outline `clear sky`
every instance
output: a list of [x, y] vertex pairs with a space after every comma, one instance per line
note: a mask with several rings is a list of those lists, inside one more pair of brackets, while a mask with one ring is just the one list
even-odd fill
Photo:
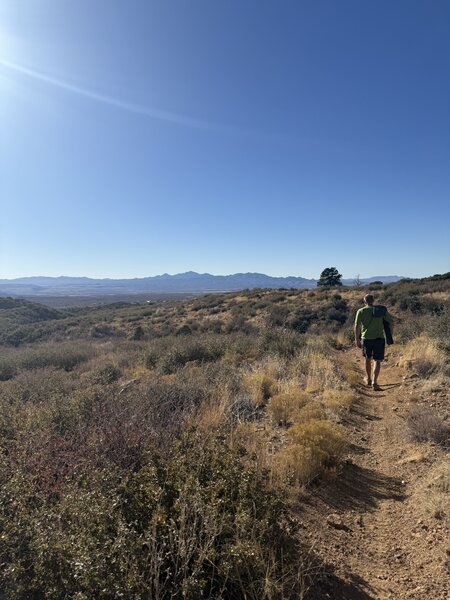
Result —
[[246, 271], [317, 277], [325, 266], [336, 266], [345, 277], [395, 274], [419, 277], [450, 270], [450, 2], [446, 0], [281, 0], [2, 0], [0, 4], [0, 279], [31, 275], [81, 275], [104, 277], [138, 277], [191, 270], [221, 274]]

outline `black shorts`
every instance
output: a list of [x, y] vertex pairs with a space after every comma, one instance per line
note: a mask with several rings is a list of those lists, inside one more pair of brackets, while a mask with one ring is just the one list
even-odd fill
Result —
[[377, 361], [381, 361], [384, 360], [385, 344], [385, 338], [378, 338], [376, 339], [368, 340], [362, 339], [362, 353], [365, 358], [372, 358]]

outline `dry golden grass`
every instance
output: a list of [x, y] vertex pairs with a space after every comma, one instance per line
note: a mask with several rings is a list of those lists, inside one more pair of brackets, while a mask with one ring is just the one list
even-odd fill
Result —
[[145, 378], [149, 377], [149, 373], [151, 373], [148, 368], [144, 367], [143, 365], [137, 364], [124, 370], [124, 372], [125, 376], [129, 378], [129, 379], [145, 377]]
[[426, 498], [425, 503], [426, 509], [436, 518], [450, 520], [450, 465], [446, 462], [442, 462], [435, 467], [430, 473], [425, 483], [423, 492]]
[[277, 381], [271, 376], [263, 371], [255, 370], [250, 372], [244, 373], [243, 378], [243, 383], [251, 400], [255, 407], [262, 406], [266, 404], [270, 397], [277, 393]]
[[338, 389], [326, 389], [323, 394], [322, 399], [325, 406], [335, 412], [340, 412], [349, 408], [350, 408], [356, 399], [356, 395], [353, 391], [349, 391]]
[[310, 399], [309, 395], [305, 392], [300, 390], [288, 392], [278, 394], [272, 397], [268, 403], [267, 408], [268, 413], [273, 423], [276, 424], [285, 426], [291, 424], [296, 420], [300, 409], [305, 406]]
[[313, 353], [310, 357], [306, 387], [307, 391], [320, 391], [333, 384], [336, 378], [335, 365], [331, 359], [319, 353]]
[[274, 458], [272, 470], [272, 484], [276, 486], [283, 485], [287, 485], [300, 486], [308, 484], [320, 474], [322, 470], [322, 462], [323, 458], [320, 453], [315, 448], [307, 447], [301, 444], [290, 444], [282, 449]]
[[256, 458], [257, 465], [260, 470], [264, 470], [269, 467], [270, 457], [268, 450], [268, 439], [267, 432], [259, 425], [255, 423], [239, 423], [233, 430], [231, 436], [231, 443], [232, 447], [244, 447], [248, 453]]
[[288, 432], [290, 443], [286, 446], [274, 457], [272, 478], [274, 482], [303, 485], [307, 484], [330, 468], [336, 466], [346, 451], [347, 445], [342, 428], [329, 421], [318, 419], [312, 419], [302, 423], [296, 423]]
[[202, 406], [199, 414], [195, 416], [194, 426], [202, 431], [211, 432], [219, 429], [226, 419], [227, 409], [229, 405], [229, 402], [225, 395], [220, 398], [213, 398], [211, 402], [209, 402]]
[[424, 393], [432, 393], [444, 389], [448, 388], [449, 384], [448, 377], [442, 374], [437, 373], [423, 382], [421, 388]]
[[297, 413], [296, 418], [297, 423], [304, 423], [308, 421], [315, 420], [326, 420], [326, 415], [324, 410], [322, 406], [316, 402], [311, 402], [302, 407]]
[[308, 340], [306, 346], [292, 362], [290, 366], [290, 376], [298, 379], [304, 386], [308, 392], [320, 392], [329, 387], [333, 388], [338, 387], [342, 380], [342, 374], [333, 354], [333, 350], [328, 339], [324, 336], [311, 336]]
[[242, 362], [244, 360], [248, 362], [256, 361], [258, 356], [259, 352], [256, 346], [247, 348], [244, 356], [238, 349], [231, 347], [227, 348], [223, 356], [222, 361], [225, 364], [236, 365], [240, 365]]
[[280, 357], [274, 356], [269, 356], [264, 360], [260, 362], [262, 370], [269, 376], [273, 379], [278, 380], [284, 375], [285, 369], [285, 362]]
[[323, 457], [324, 464], [331, 465], [335, 464], [341, 459], [347, 448], [347, 443], [343, 428], [332, 422], [320, 419], [311, 419], [303, 423], [296, 424], [289, 430], [288, 435], [293, 444], [298, 444], [317, 449], [317, 453]]
[[420, 376], [426, 377], [444, 368], [446, 363], [446, 357], [445, 353], [439, 346], [436, 340], [423, 335], [412, 340], [406, 344], [403, 351], [403, 355], [399, 362], [400, 366], [412, 367]]
[[361, 383], [362, 379], [361, 373], [349, 366], [343, 365], [343, 373], [345, 380], [350, 387], [354, 389], [358, 388]]
[[347, 329], [341, 328], [336, 335], [336, 342], [339, 346], [344, 347], [349, 345], [349, 338]]
[[303, 423], [296, 423], [288, 432], [289, 438], [295, 443], [302, 444], [306, 446], [316, 446], [325, 452], [331, 461], [342, 456], [347, 447], [343, 428], [333, 423], [319, 419], [311, 419]]
[[301, 388], [300, 381], [296, 378], [288, 377], [280, 379], [277, 383], [278, 391], [279, 394], [287, 394], [298, 393]]

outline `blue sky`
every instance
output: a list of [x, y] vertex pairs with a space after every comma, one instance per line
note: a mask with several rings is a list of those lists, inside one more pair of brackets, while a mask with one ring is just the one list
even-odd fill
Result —
[[31, 275], [83, 275], [99, 277], [135, 277], [192, 270], [222, 274], [246, 271], [317, 277], [325, 266], [336, 266], [345, 277], [391, 274], [423, 276], [450, 269], [450, 3], [446, 0], [421, 1], [229, 0], [1, 0], [0, 15], [0, 279]]

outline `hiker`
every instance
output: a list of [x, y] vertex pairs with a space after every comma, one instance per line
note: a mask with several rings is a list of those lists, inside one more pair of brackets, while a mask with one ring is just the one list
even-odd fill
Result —
[[[378, 378], [381, 366], [381, 362], [384, 358], [385, 348], [385, 322], [387, 322], [387, 329], [386, 334], [388, 343], [392, 343], [393, 319], [384, 306], [374, 306], [374, 298], [372, 294], [368, 294], [364, 296], [365, 306], [357, 311], [355, 321], [355, 342], [358, 348], [362, 348], [362, 352], [365, 359], [366, 376], [365, 381], [366, 385], [377, 391], [381, 389], [378, 384]], [[372, 358], [375, 363], [372, 377]]]

